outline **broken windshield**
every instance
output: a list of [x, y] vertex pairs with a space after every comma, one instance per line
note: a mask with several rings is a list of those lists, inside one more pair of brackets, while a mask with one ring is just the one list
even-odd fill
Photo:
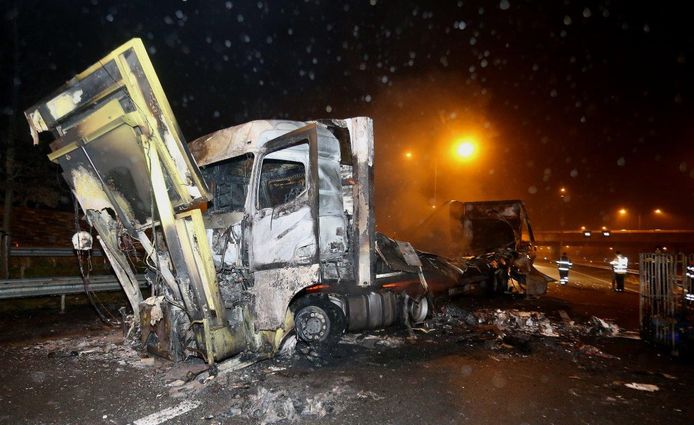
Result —
[[208, 185], [213, 192], [213, 197], [211, 210], [219, 212], [238, 211], [244, 210], [245, 202], [248, 191], [254, 158], [254, 154], [248, 153], [237, 157], [234, 157], [224, 161], [206, 166], [202, 169], [202, 173]]

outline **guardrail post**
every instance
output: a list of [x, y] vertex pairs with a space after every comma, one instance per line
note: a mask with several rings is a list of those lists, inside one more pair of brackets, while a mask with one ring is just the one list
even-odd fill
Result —
[[0, 271], [2, 279], [9, 279], [9, 256], [10, 258], [9, 251], [9, 235], [3, 232], [1, 236], [0, 247], [0, 261], [2, 262], [2, 266]]
[[61, 294], [60, 303], [60, 314], [64, 314], [65, 312], [66, 298], [66, 294]]

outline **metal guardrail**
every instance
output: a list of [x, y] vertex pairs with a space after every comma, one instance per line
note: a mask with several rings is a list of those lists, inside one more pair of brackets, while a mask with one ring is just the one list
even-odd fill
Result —
[[[608, 265], [604, 265], [591, 263], [575, 262], [572, 263], [575, 265], [594, 268], [606, 270], [612, 270], [612, 267]], [[627, 274], [639, 275], [639, 270], [637, 269], [627, 269]]]
[[[612, 270], [611, 266], [592, 263], [574, 262], [573, 261], [573, 265], [581, 266], [599, 269], [606, 270]], [[684, 275], [675, 273], [674, 278], [676, 283], [680, 285], [684, 282]], [[639, 269], [627, 269], [627, 274], [638, 276], [640, 276], [640, 272]], [[547, 260], [541, 260], [545, 263], [552, 266], [556, 266], [555, 262]], [[693, 258], [692, 256], [694, 262], [694, 254], [692, 254]]]
[[[611, 271], [612, 267], [608, 265], [604, 265], [592, 263], [575, 262], [575, 261], [571, 263], [576, 266], [581, 266]], [[627, 274], [639, 275], [639, 269], [627, 269]], [[556, 263], [554, 261], [546, 260], [540, 260], [544, 263], [551, 266], [556, 267]]]
[[[81, 293], [85, 291], [84, 284], [82, 278], [78, 276], [76, 277], [56, 277], [21, 279], [12, 279], [0, 280], [0, 299], [10, 299], [39, 296], [58, 295]], [[114, 291], [121, 290], [121, 286], [116, 277], [105, 275], [103, 276], [94, 276], [90, 277], [90, 289], [95, 292]], [[146, 281], [143, 275], [137, 275], [141, 287], [146, 287]]]
[[[23, 247], [19, 248], [10, 248], [9, 255], [12, 257], [70, 257], [76, 255], [74, 249], [70, 248], [59, 248], [37, 247]], [[103, 256], [102, 250], [95, 249], [91, 251], [91, 256]]]

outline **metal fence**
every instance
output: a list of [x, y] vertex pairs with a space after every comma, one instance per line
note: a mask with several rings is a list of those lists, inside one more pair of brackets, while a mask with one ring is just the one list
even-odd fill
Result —
[[693, 305], [686, 299], [685, 295], [692, 290], [692, 280], [685, 277], [685, 270], [688, 263], [694, 259], [694, 255], [657, 253], [640, 253], [640, 313], [641, 335], [644, 340], [669, 347], [674, 350], [680, 346], [691, 330], [689, 323], [692, 319]]
[[686, 267], [689, 265], [694, 267], [694, 253], [687, 256], [681, 253], [680, 262], [681, 266], [682, 282], [685, 300], [685, 306], [694, 309], [694, 278], [687, 278], [687, 272]]

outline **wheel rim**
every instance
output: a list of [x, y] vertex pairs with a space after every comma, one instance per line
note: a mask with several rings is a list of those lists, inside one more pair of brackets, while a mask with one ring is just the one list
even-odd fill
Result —
[[315, 306], [307, 306], [300, 310], [295, 317], [295, 324], [297, 333], [300, 339], [310, 342], [320, 342], [324, 341], [328, 338], [330, 331], [330, 320], [326, 311], [319, 307]]
[[426, 318], [428, 313], [428, 307], [429, 307], [427, 298], [423, 297], [418, 302], [413, 299], [410, 300], [409, 309], [410, 318], [413, 323], [419, 323], [423, 322]]

